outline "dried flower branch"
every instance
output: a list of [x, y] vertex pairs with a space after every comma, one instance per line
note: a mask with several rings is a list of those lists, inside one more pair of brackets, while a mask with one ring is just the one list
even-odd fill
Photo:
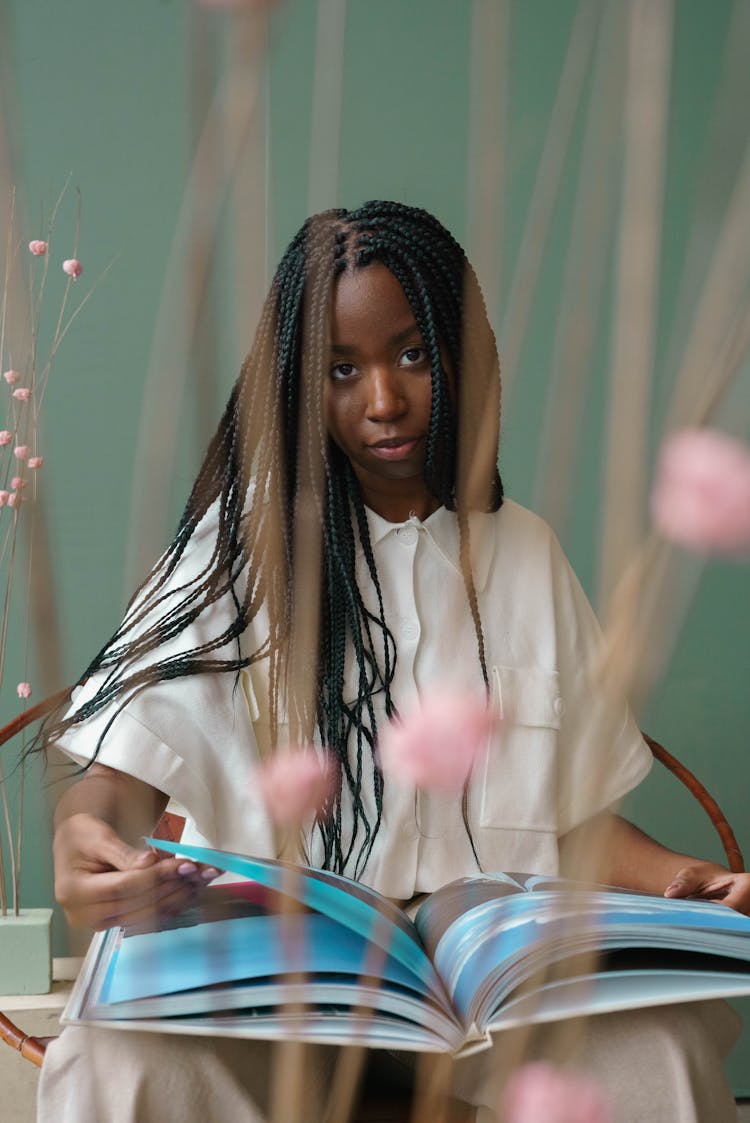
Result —
[[[53, 360], [65, 334], [93, 292], [93, 285], [72, 310], [68, 307], [70, 286], [84, 271], [77, 255], [80, 225], [80, 196], [72, 256], [61, 264], [68, 279], [60, 297], [60, 306], [46, 358], [39, 358], [44, 295], [48, 280], [54, 224], [67, 184], [54, 204], [44, 237], [27, 241], [28, 256], [17, 230], [16, 196], [12, 191], [0, 304], [0, 369], [7, 387], [4, 426], [0, 431], [0, 582], [3, 588], [0, 606], [0, 687], [4, 679], [7, 659], [17, 665], [16, 695], [25, 703], [34, 693], [28, 672], [29, 653], [28, 626], [31, 595], [31, 566], [20, 588], [15, 574], [20, 520], [27, 518], [21, 507], [36, 499], [37, 473], [45, 460], [38, 450], [40, 413]], [[0, 914], [5, 915], [9, 909], [6, 871], [9, 875], [14, 912], [20, 910], [21, 845], [23, 810], [24, 769], [22, 764], [17, 771], [16, 807], [13, 815], [7, 777], [0, 765], [0, 801], [4, 831], [0, 833]], [[26, 621], [26, 638], [17, 651], [7, 652], [10, 613], [13, 606], [20, 606]], [[28, 544], [29, 558], [33, 549], [33, 530], [29, 529]], [[28, 292], [28, 308], [17, 296]], [[11, 289], [15, 292], [16, 304], [11, 306]], [[0, 411], [4, 407], [0, 390]]]

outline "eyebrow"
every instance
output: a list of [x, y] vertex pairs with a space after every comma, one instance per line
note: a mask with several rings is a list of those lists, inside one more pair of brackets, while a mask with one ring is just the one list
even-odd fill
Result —
[[[417, 336], [422, 340], [421, 332], [415, 322], [390, 337], [388, 341], [390, 345], [398, 345], [405, 342], [412, 337]], [[357, 351], [357, 345], [337, 344], [330, 344], [330, 353], [338, 355], [355, 352]]]

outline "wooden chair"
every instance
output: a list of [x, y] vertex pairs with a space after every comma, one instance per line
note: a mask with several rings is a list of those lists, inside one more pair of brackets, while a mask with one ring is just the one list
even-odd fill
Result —
[[[712, 822], [720, 838], [730, 871], [744, 872], [744, 859], [732, 829], [716, 802], [696, 777], [658, 742], [644, 734], [644, 738], [654, 756], [682, 782], [699, 802]], [[0, 1012], [0, 1039], [34, 1064], [41, 1067], [48, 1038], [38, 1038], [27, 1035], [9, 1019]], [[24, 711], [0, 730], [0, 747], [25, 728], [50, 713], [68, 699], [70, 691], [67, 687]], [[363, 1123], [368, 1119], [396, 1123], [409, 1118], [408, 1104], [390, 1102], [379, 1105], [368, 1102], [357, 1117]], [[184, 820], [166, 813], [155, 832], [156, 837], [178, 839]], [[454, 1119], [462, 1119], [461, 1109], [457, 1104]]]

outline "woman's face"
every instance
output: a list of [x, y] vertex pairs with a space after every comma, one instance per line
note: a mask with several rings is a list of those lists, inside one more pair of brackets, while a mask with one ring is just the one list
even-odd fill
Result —
[[423, 472], [431, 407], [431, 373], [428, 355], [402, 286], [384, 265], [377, 263], [343, 273], [336, 282], [332, 313], [330, 356], [324, 396], [328, 431], [333, 440], [351, 461], [367, 505], [389, 521], [403, 522], [413, 510], [422, 519], [439, 505], [424, 485]]

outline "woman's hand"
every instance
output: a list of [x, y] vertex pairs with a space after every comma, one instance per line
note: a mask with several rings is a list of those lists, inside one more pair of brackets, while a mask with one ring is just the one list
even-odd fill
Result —
[[205, 869], [179, 858], [161, 858], [153, 851], [142, 848], [139, 841], [153, 830], [168, 802], [167, 795], [146, 782], [95, 762], [82, 778], [64, 792], [56, 808], [54, 845], [55, 893], [71, 925], [90, 927], [99, 930], [118, 925], [150, 924], [156, 917], [174, 916], [191, 902], [197, 890], [218, 874], [213, 868]]
[[[671, 898], [692, 898], [721, 903], [750, 916], [750, 873], [734, 874], [719, 864], [699, 859], [667, 849], [620, 816], [605, 812], [587, 821], [569, 833], [563, 841], [566, 848], [572, 846], [572, 854], [580, 859], [580, 854], [599, 853], [602, 857], [602, 863], [596, 874], [597, 879], [608, 884]], [[575, 865], [572, 870], [568, 866], [568, 876], [578, 876]]]
[[56, 829], [53, 847], [55, 870], [55, 894], [70, 924], [101, 930], [117, 925], [142, 924], [159, 915], [172, 916], [187, 906], [205, 880], [196, 866], [178, 858], [159, 858], [153, 850], [136, 849], [123, 840], [108, 823], [90, 813], [78, 812], [64, 819]]
[[750, 873], [732, 873], [718, 865], [706, 862], [698, 862], [683, 867], [676, 873], [664, 892], [664, 896], [670, 898], [688, 898], [704, 900], [724, 904], [746, 915], [750, 915]]

